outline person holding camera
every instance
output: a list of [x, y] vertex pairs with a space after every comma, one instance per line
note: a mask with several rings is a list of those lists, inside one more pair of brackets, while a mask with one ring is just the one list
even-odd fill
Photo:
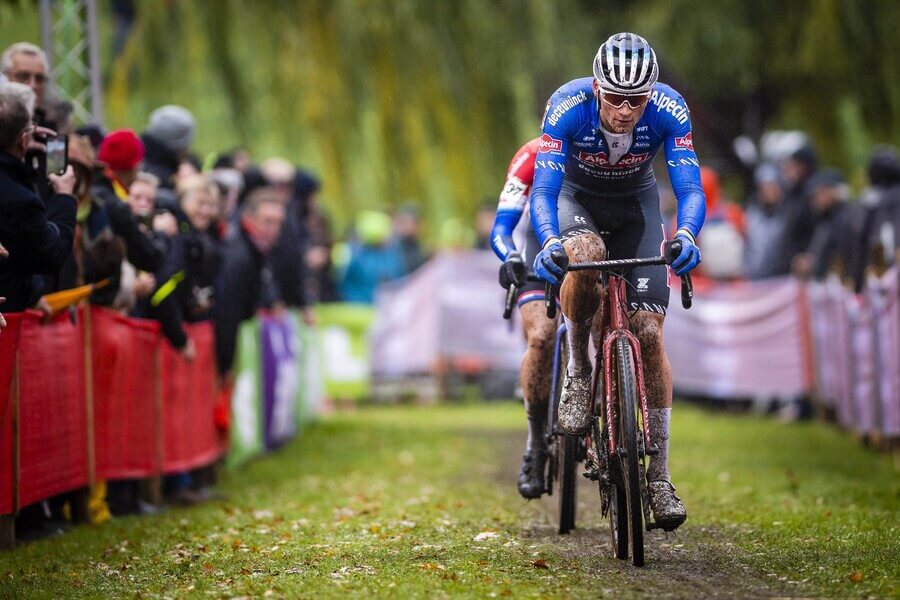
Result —
[[[75, 176], [72, 166], [67, 166], [62, 174], [38, 174], [24, 162], [35, 129], [30, 111], [24, 102], [14, 94], [0, 94], [0, 243], [9, 251], [10, 257], [0, 262], [0, 297], [6, 297], [5, 310], [15, 312], [24, 310], [33, 304], [32, 276], [36, 274], [53, 274], [60, 269], [72, 251], [76, 219]], [[45, 205], [32, 186], [40, 178], [48, 179], [54, 192]]]

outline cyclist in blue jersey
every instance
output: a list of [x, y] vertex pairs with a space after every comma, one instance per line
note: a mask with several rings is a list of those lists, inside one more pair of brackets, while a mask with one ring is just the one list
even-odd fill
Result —
[[[645, 39], [629, 32], [612, 35], [599, 49], [593, 63], [593, 77], [577, 79], [560, 87], [547, 103], [531, 198], [531, 218], [541, 249], [534, 261], [535, 274], [552, 283], [561, 282], [561, 307], [567, 327], [570, 352], [559, 410], [559, 426], [570, 434], [587, 431], [591, 417], [589, 339], [592, 319], [599, 306], [595, 271], [565, 272], [569, 262], [597, 261], [609, 258], [637, 258], [660, 255], [665, 238], [652, 160], [662, 146], [678, 205], [676, 238], [682, 242], [682, 250], [671, 266], [679, 276], [695, 268], [701, 259], [696, 239], [705, 218], [705, 203], [697, 156], [694, 152], [689, 111], [681, 94], [659, 81], [656, 54]], [[676, 494], [668, 471], [668, 447], [672, 394], [671, 369], [663, 346], [662, 327], [669, 295], [667, 266], [633, 268], [628, 274], [627, 302], [632, 310], [631, 325], [640, 342], [646, 373], [651, 437], [659, 447], [659, 454], [650, 457], [647, 475], [650, 503], [656, 522], [670, 530], [686, 520], [686, 510]]]

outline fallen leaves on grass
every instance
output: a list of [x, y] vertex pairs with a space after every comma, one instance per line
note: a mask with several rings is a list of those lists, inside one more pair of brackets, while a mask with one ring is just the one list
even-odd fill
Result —
[[472, 539], [475, 541], [482, 541], [497, 538], [499, 537], [499, 533], [495, 531], [486, 530], [479, 533]]
[[359, 573], [367, 575], [376, 575], [376, 570], [372, 567], [368, 565], [355, 565], [353, 566], [346, 566], [342, 567], [337, 571], [332, 572], [330, 576], [334, 579], [341, 579], [350, 574]]
[[549, 567], [547, 563], [544, 559], [537, 559], [531, 563], [535, 568], [542, 569], [549, 569]]
[[852, 573], [849, 577], [850, 581], [854, 582], [855, 583], [859, 583], [863, 581], [863, 575], [861, 571], [857, 570]]

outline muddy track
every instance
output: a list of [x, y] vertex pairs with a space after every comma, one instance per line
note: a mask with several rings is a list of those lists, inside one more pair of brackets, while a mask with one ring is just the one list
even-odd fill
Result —
[[742, 559], [743, 551], [733, 543], [727, 528], [718, 527], [690, 520], [675, 533], [669, 534], [659, 531], [645, 533], [646, 567], [639, 568], [613, 558], [609, 540], [608, 521], [600, 515], [598, 490], [595, 483], [583, 479], [578, 483], [577, 528], [570, 535], [557, 535], [557, 500], [555, 496], [527, 502], [518, 497], [515, 486], [522, 450], [522, 435], [505, 433], [495, 438], [499, 447], [496, 455], [505, 457], [495, 472], [495, 481], [509, 492], [510, 502], [521, 502], [522, 539], [552, 545], [559, 557], [568, 561], [573, 574], [599, 579], [598, 595], [614, 595], [619, 597], [694, 598], [803, 597], [803, 590], [753, 570]]

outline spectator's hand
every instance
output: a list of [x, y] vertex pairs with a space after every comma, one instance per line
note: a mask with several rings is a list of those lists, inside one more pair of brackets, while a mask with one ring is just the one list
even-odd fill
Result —
[[794, 274], [801, 278], [807, 278], [811, 276], [813, 263], [810, 255], [806, 253], [796, 255], [792, 260], [791, 263], [792, 270]]
[[61, 194], [73, 195], [76, 183], [76, 178], [74, 169], [70, 163], [62, 175], [50, 174], [48, 178], [55, 192]]
[[516, 252], [511, 252], [501, 266], [499, 273], [499, 284], [505, 289], [509, 289], [511, 286], [520, 287], [525, 283], [525, 266], [520, 254]]
[[193, 362], [196, 358], [196, 348], [194, 343], [192, 339], [188, 338], [187, 344], [180, 350], [181, 357], [188, 362]]
[[156, 287], [157, 283], [155, 276], [153, 274], [145, 272], [140, 272], [137, 276], [133, 285], [133, 292], [137, 298], [144, 298], [150, 296]]
[[[1, 312], [0, 314], [0, 330], [4, 329], [7, 325], [7, 322]], [[5, 303], [6, 299], [5, 297], [0, 297], [0, 304], [1, 304]]]
[[533, 266], [535, 274], [543, 280], [552, 284], [558, 284], [564, 276], [569, 263], [568, 257], [562, 244], [559, 240], [554, 238], [552, 242], [546, 245], [536, 257]]
[[38, 137], [45, 140], [48, 138], [57, 136], [55, 131], [49, 128], [40, 126], [36, 126], [32, 132], [32, 134], [28, 144], [28, 151], [31, 152], [46, 153], [47, 151], [46, 143], [39, 141]]
[[43, 314], [43, 322], [48, 323], [51, 318], [53, 314], [53, 310], [47, 302], [42, 296], [35, 305], [35, 309], [41, 311]]
[[170, 237], [175, 236], [178, 232], [178, 227], [177, 220], [173, 214], [168, 212], [154, 215], [153, 222], [153, 229], [154, 231]]
[[671, 265], [677, 276], [683, 275], [694, 269], [701, 261], [701, 257], [700, 250], [695, 243], [689, 234], [680, 231], [675, 235], [674, 239], [681, 242], [681, 250], [677, 257], [673, 259]]
[[325, 267], [330, 259], [330, 252], [328, 248], [324, 246], [314, 246], [307, 251], [306, 256], [306, 262], [309, 268], [313, 270], [319, 270]]
[[5, 259], [9, 257], [9, 253], [7, 249], [0, 244], [0, 259]]
[[311, 307], [303, 307], [301, 310], [301, 315], [304, 323], [308, 326], [313, 328], [317, 324], [315, 312]]

